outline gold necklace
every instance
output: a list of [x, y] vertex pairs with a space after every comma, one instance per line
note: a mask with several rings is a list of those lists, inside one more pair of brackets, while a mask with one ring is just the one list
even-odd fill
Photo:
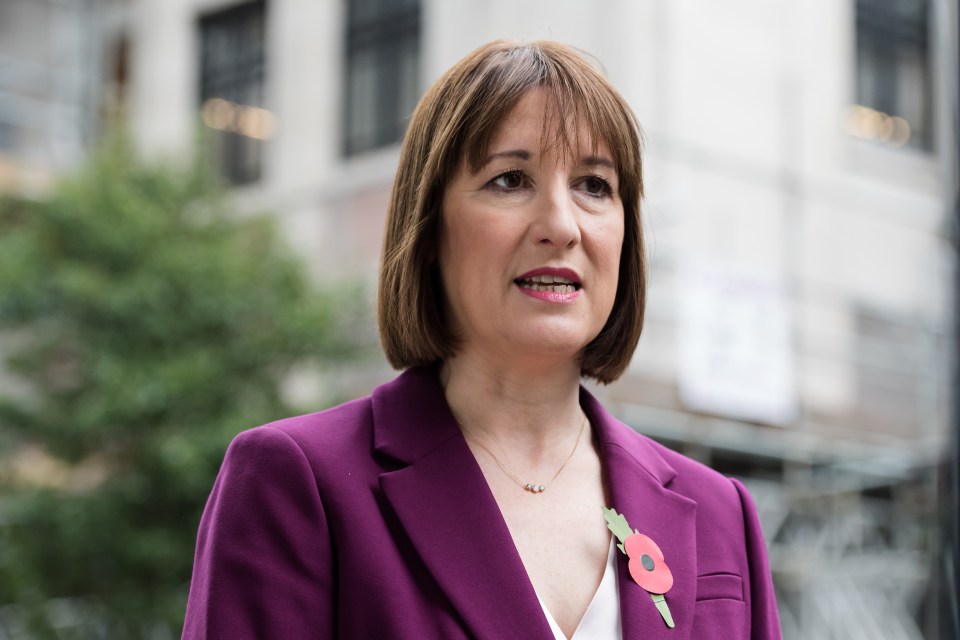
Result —
[[544, 492], [556, 479], [572, 458], [579, 444], [587, 419], [585, 413], [576, 440], [570, 453], [548, 483], [525, 482], [507, 468], [493, 452], [483, 444], [472, 436], [467, 431], [457, 419], [457, 423], [460, 427], [466, 438], [486, 451], [494, 460], [500, 469], [516, 483], [525, 490], [535, 494]]

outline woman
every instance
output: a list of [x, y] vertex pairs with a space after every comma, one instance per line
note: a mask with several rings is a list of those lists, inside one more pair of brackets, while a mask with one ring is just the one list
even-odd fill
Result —
[[639, 207], [642, 190], [639, 128], [625, 100], [576, 51], [557, 42], [494, 42], [480, 48], [455, 65], [428, 91], [415, 111], [404, 143], [387, 222], [379, 294], [380, 330], [387, 358], [404, 373], [365, 398], [319, 413], [273, 423], [241, 434], [232, 442], [202, 519], [184, 638], [779, 638], [776, 609], [755, 508], [741, 485], [654, 443], [617, 421], [579, 384], [583, 375], [607, 384], [623, 373], [640, 336], [645, 298], [644, 257]]

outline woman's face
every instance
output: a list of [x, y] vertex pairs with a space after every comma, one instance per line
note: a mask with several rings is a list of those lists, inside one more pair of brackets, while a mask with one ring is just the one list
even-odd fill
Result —
[[474, 174], [465, 162], [447, 186], [443, 199], [439, 260], [450, 320], [461, 339], [460, 352], [472, 352], [493, 362], [575, 362], [583, 348], [595, 338], [605, 324], [614, 303], [624, 232], [624, 211], [613, 159], [604, 143], [594, 149], [586, 125], [577, 126], [578, 138], [571, 158], [540, 140], [546, 112], [542, 90], [530, 91], [505, 118], [494, 135], [482, 167]]

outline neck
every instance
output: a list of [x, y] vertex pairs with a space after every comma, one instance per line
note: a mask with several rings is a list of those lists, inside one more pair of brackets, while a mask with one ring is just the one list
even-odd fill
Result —
[[565, 453], [580, 427], [583, 416], [579, 404], [579, 366], [574, 362], [565, 367], [554, 366], [536, 371], [498, 367], [466, 352], [445, 361], [441, 369], [441, 380], [448, 403], [467, 436], [488, 446], [492, 444], [501, 450], [511, 450], [530, 462], [556, 457], [557, 453]]

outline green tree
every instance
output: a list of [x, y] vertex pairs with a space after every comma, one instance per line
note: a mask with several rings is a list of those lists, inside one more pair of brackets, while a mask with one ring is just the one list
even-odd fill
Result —
[[229, 439], [238, 431], [299, 410], [284, 404], [281, 381], [294, 368], [312, 362], [327, 366], [356, 355], [359, 328], [366, 326], [361, 298], [347, 289], [315, 291], [300, 264], [281, 243], [269, 218], [231, 215], [226, 200], [199, 165], [180, 170], [141, 162], [126, 143], [118, 142], [93, 157], [86, 167], [42, 198], [0, 200], [0, 352], [8, 357], [0, 370], [0, 620], [0, 638], [5, 624], [26, 625], [23, 637], [179, 637], [199, 516]]

